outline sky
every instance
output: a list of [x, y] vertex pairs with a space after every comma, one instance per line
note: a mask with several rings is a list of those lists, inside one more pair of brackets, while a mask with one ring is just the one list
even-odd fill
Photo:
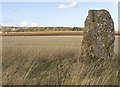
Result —
[[60, 26], [69, 27], [67, 26], [74, 27], [84, 27], [84, 22], [88, 14], [88, 11], [91, 9], [105, 9], [109, 11], [113, 19], [115, 27], [116, 29], [118, 26], [118, 5], [117, 3], [109, 2], [80, 2], [73, 0], [74, 1], [66, 2], [2, 2], [2, 20], [0, 22], [1, 25], [5, 26], [5, 25], [25, 26], [54, 26], [52, 27]]

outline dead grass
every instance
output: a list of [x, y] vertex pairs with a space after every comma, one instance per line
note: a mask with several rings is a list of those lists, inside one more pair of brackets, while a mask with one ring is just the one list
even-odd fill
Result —
[[[4, 33], [0, 34], [0, 35], [5, 36], [82, 36], [83, 35], [83, 31], [41, 31], [39, 32], [12, 32]], [[119, 35], [118, 36], [120, 35], [120, 31], [115, 31], [115, 35]]]
[[[99, 59], [96, 61], [92, 63], [88, 64], [84, 62], [79, 62], [80, 60], [80, 54], [81, 50], [80, 46], [81, 46], [82, 37], [80, 36], [46, 36], [42, 37], [38, 36], [35, 37], [31, 36], [20, 36], [14, 37], [16, 36], [10, 37], [3, 37], [3, 56], [2, 60], [3, 72], [2, 78], [3, 82], [3, 85], [117, 85], [118, 83], [118, 70], [119, 72], [118, 62], [117, 58], [120, 58], [120, 53], [110, 60], [105, 60]], [[118, 39], [116, 36], [115, 47], [115, 53], [118, 54]]]
[[2, 36], [72, 36], [72, 35], [76, 36], [83, 35], [83, 31], [42, 31], [38, 32], [12, 32], [6, 33], [2, 33]]

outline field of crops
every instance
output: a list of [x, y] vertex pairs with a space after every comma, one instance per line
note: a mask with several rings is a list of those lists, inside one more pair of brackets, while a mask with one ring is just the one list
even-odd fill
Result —
[[114, 85], [118, 84], [118, 79], [119, 81], [120, 76], [118, 76], [118, 72], [119, 66], [117, 65], [118, 61], [117, 57], [118, 58], [120, 58], [120, 51], [118, 54], [118, 50], [120, 46], [119, 42], [120, 44], [120, 40], [118, 41], [118, 36], [116, 36], [115, 45], [115, 54], [116, 54], [112, 60], [104, 60], [100, 59], [94, 63], [88, 64], [80, 62], [78, 61], [80, 60], [81, 46], [82, 36], [3, 36], [2, 41], [2, 65], [3, 69], [2, 72], [2, 77], [3, 85], [54, 85]]

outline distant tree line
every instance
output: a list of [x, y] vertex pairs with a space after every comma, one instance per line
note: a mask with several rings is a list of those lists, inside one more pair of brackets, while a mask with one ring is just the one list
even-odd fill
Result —
[[2, 27], [2, 32], [33, 32], [46, 31], [83, 31], [83, 28], [81, 27]]

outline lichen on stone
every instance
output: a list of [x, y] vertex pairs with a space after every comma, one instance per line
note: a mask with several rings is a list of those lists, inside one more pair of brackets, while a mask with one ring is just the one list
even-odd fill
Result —
[[114, 33], [114, 24], [109, 12], [107, 10], [101, 9], [103, 10], [89, 10], [88, 15], [85, 21], [85, 26], [83, 38], [81, 51], [82, 51], [81, 55], [81, 59], [86, 60], [88, 57], [89, 59], [100, 58], [107, 59], [112, 58], [114, 51], [113, 53], [114, 49], [114, 42], [115, 38]]

